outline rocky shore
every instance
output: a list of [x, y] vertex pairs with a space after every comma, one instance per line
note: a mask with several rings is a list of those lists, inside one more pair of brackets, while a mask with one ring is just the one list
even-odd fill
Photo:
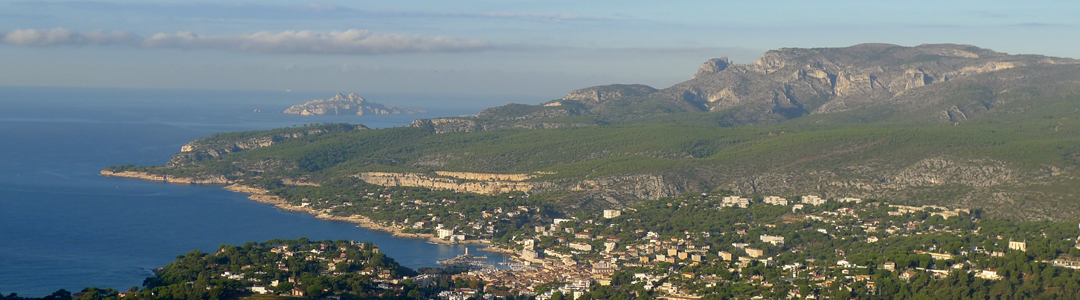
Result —
[[238, 184], [233, 184], [223, 187], [227, 190], [239, 193], [250, 194], [249, 199], [257, 202], [274, 205], [275, 207], [283, 210], [308, 213], [316, 216], [317, 219], [347, 222], [354, 223], [363, 228], [382, 231], [391, 233], [395, 237], [403, 238], [426, 239], [430, 242], [444, 244], [490, 244], [490, 241], [484, 240], [469, 240], [462, 242], [452, 242], [441, 239], [432, 234], [405, 233], [401, 228], [390, 226], [385, 226], [377, 223], [362, 215], [355, 215], [347, 217], [326, 214], [307, 207], [296, 206], [289, 204], [283, 199], [277, 196], [272, 195], [268, 195], [266, 190]]
[[[425, 239], [433, 243], [446, 244], [490, 244], [489, 240], [468, 240], [460, 242], [452, 242], [441, 239], [432, 234], [405, 233], [403, 229], [391, 226], [385, 226], [377, 223], [362, 215], [355, 215], [347, 217], [326, 214], [310, 208], [292, 205], [280, 197], [272, 195], [267, 195], [267, 190], [233, 183], [223, 177], [217, 178], [199, 178], [177, 177], [132, 171], [115, 172], [102, 170], [100, 176], [129, 178], [176, 184], [211, 184], [226, 185], [224, 189], [234, 192], [248, 194], [248, 199], [254, 201], [275, 206], [276, 208], [288, 211], [301, 212], [315, 215], [317, 219], [354, 223], [363, 228], [382, 231], [391, 233], [394, 237], [420, 239]], [[511, 253], [504, 249], [493, 248], [489, 246], [481, 250], [490, 252]]]
[[223, 176], [214, 176], [198, 178], [186, 177], [178, 177], [166, 175], [152, 174], [144, 172], [128, 171], [114, 172], [106, 170], [99, 171], [101, 176], [110, 177], [114, 177], [129, 178], [177, 184], [232, 184], [233, 182], [228, 180]]

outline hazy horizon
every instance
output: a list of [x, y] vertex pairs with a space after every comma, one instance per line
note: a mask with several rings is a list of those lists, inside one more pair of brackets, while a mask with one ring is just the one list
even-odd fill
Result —
[[663, 88], [689, 79], [704, 60], [725, 56], [737, 63], [751, 63], [767, 50], [785, 47], [841, 47], [864, 43], [889, 43], [907, 46], [930, 43], [969, 44], [1006, 53], [1080, 58], [1080, 41], [1068, 39], [1080, 26], [1070, 13], [1080, 7], [1079, 3], [1061, 2], [1023, 3], [974, 1], [893, 3], [844, 1], [826, 4], [773, 1], [750, 3], [648, 3], [544, 1], [513, 2], [479, 1], [463, 3], [408, 1], [380, 2], [329, 1], [325, 3], [292, 4], [284, 1], [239, 2], [27, 1], [0, 4], [0, 67], [0, 86], [45, 86], [318, 91], [501, 95], [520, 95], [552, 99], [578, 88], [613, 83], [637, 83]]

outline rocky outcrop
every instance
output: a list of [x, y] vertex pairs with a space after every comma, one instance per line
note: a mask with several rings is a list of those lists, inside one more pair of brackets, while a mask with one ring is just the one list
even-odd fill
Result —
[[[216, 158], [229, 153], [270, 146], [281, 141], [303, 137], [311, 135], [326, 133], [327, 129], [316, 128], [287, 133], [272, 134], [247, 138], [238, 141], [234, 141], [213, 136], [206, 138], [196, 140], [182, 146], [179, 153], [171, 158], [166, 166], [173, 167], [191, 164], [204, 159]], [[349, 125], [345, 126], [338, 126], [345, 130], [367, 130], [368, 128], [363, 125]]]
[[1075, 64], [1075, 60], [1030, 56], [1014, 56], [966, 45], [939, 44], [908, 47], [885, 44], [863, 44], [844, 48], [818, 48], [812, 49], [786, 48], [769, 51], [754, 63], [740, 65], [729, 64], [723, 59], [709, 60], [690, 80], [660, 91], [653, 97], [685, 100], [699, 103], [708, 110], [717, 111], [738, 107], [751, 112], [746, 117], [749, 122], [788, 119], [808, 114], [832, 113], [876, 106], [895, 105], [900, 111], [917, 109], [947, 101], [949, 99], [926, 99], [919, 103], [898, 103], [892, 99], [909, 91], [936, 84], [981, 74], [1028, 66], [1068, 63]]
[[457, 132], [473, 132], [480, 131], [484, 129], [482, 125], [477, 120], [468, 118], [436, 118], [432, 119], [419, 119], [412, 122], [409, 127], [425, 128], [440, 134], [442, 133]]
[[649, 86], [637, 84], [633, 85], [626, 85], [616, 84], [614, 85], [599, 86], [576, 90], [571, 92], [562, 98], [562, 100], [570, 100], [586, 102], [602, 102], [632, 96], [644, 96], [656, 92], [657, 90]]
[[[355, 176], [368, 183], [386, 186], [403, 186], [428, 188], [438, 190], [449, 190], [457, 192], [465, 192], [485, 194], [496, 194], [510, 192], [528, 192], [534, 188], [532, 183], [509, 180], [504, 178], [523, 178], [524, 174], [489, 174], [454, 172], [443, 172], [446, 176], [455, 175], [450, 178], [433, 176], [425, 174], [415, 173], [369, 172], [365, 172]], [[462, 178], [477, 178], [481, 180], [467, 180]]]
[[106, 170], [103, 170], [99, 172], [101, 176], [110, 177], [117, 177], [139, 179], [144, 180], [178, 184], [231, 184], [231, 181], [220, 175], [212, 175], [196, 177], [180, 177], [167, 175], [153, 174], [144, 172], [126, 171], [115, 172]]
[[724, 70], [731, 64], [727, 57], [721, 57], [708, 60], [698, 70], [693, 76], [692, 78], [698, 78], [698, 77], [710, 74], [714, 74]]
[[329, 99], [323, 100], [315, 100], [299, 105], [294, 105], [283, 112], [287, 114], [297, 114], [306, 116], [321, 115], [350, 115], [395, 114], [407, 114], [424, 113], [424, 111], [390, 106], [372, 102], [369, 102], [355, 94], [344, 95], [340, 93]]

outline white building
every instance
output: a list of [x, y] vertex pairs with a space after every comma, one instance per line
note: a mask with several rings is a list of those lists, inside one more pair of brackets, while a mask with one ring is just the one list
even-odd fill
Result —
[[621, 216], [621, 211], [619, 210], [603, 210], [603, 217], [609, 219]]
[[567, 245], [572, 249], [573, 249], [581, 251], [585, 251], [587, 252], [592, 251], [592, 247], [590, 244], [578, 242], [574, 242]]
[[749, 205], [749, 199], [736, 196], [727, 196], [722, 198], [721, 203], [721, 207], [729, 207], [738, 206], [742, 208], [747, 208]]
[[862, 199], [858, 198], [844, 197], [846, 198], [842, 198], [838, 199], [838, 201], [843, 202], [848, 202], [861, 203]]
[[438, 238], [443, 239], [450, 237], [454, 235], [454, 230], [452, 229], [448, 229], [442, 228], [444, 229], [439, 229], [437, 230], [437, 234]]
[[801, 197], [802, 203], [816, 206], [819, 205], [824, 204], [828, 201], [825, 199], [823, 199], [815, 195], [807, 195]]
[[769, 243], [775, 246], [778, 245], [783, 245], [784, 243], [784, 237], [780, 236], [761, 235], [760, 237], [761, 241], [768, 243]]
[[788, 200], [784, 198], [776, 196], [768, 196], [763, 199], [764, 203], [775, 205], [784, 205], [784, 206], [788, 205]]

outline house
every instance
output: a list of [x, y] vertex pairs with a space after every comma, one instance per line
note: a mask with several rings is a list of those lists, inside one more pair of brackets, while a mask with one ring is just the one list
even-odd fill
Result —
[[914, 271], [908, 270], [909, 271], [902, 272], [899, 276], [900, 279], [905, 280], [909, 280], [916, 274]]
[[603, 217], [609, 219], [621, 216], [621, 211], [619, 210], [603, 210]]
[[886, 270], [890, 271], [894, 271], [896, 268], [896, 263], [891, 261], [888, 261], [884, 263], [883, 268]]
[[756, 258], [764, 255], [764, 251], [759, 249], [750, 248], [746, 248], [747, 255], [751, 257]]
[[588, 251], [592, 251], [592, 247], [590, 244], [578, 242], [574, 242], [569, 244], [569, 247], [576, 250], [590, 252]]
[[975, 277], [981, 278], [989, 280], [997, 280], [1002, 278], [997, 274], [997, 270], [995, 269], [983, 269], [985, 270], [980, 270], [976, 275], [975, 273]]
[[784, 244], [784, 240], [785, 238], [781, 236], [761, 235], [760, 238], [762, 242], [770, 243], [771, 244], [775, 246], [778, 245], [782, 245]]
[[1026, 253], [1026, 242], [1024, 241], [1014, 241], [1010, 240], [1008, 245], [1009, 249], [1014, 250], [1025, 251]]
[[721, 260], [730, 261], [732, 260], [732, 254], [728, 252], [724, 251], [720, 251], [719, 250], [718, 255], [721, 259]]

